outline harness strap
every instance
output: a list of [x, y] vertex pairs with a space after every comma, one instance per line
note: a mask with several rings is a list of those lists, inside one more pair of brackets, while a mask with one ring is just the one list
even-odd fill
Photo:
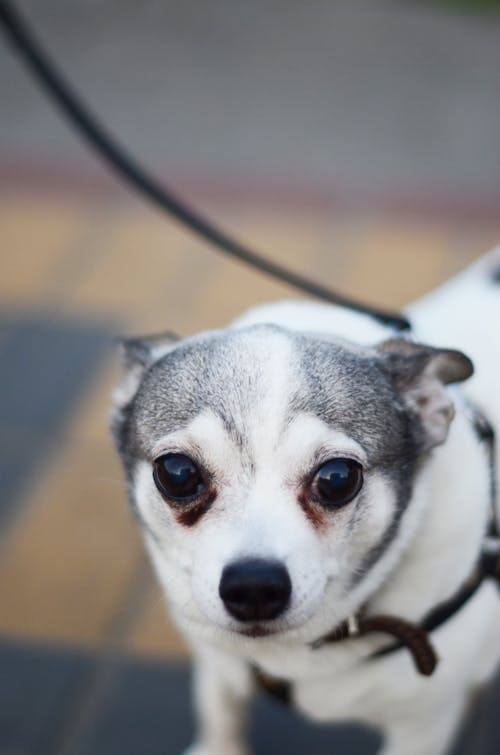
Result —
[[333, 643], [349, 639], [355, 639], [373, 632], [389, 634], [398, 641], [377, 651], [369, 657], [373, 659], [387, 655], [405, 647], [410, 651], [416, 667], [421, 674], [429, 676], [434, 672], [438, 662], [438, 657], [434, 649], [426, 628], [405, 620], [399, 617], [387, 615], [379, 615], [358, 619], [356, 630], [352, 629], [353, 622], [342, 622], [333, 632], [317, 641], [312, 645], [312, 649], [317, 649], [325, 644]]
[[251, 671], [255, 684], [258, 688], [286, 705], [292, 704], [292, 686], [290, 682], [270, 676], [263, 671], [256, 665], [251, 665]]
[[401, 619], [389, 616], [376, 616], [365, 620], [362, 624], [362, 633], [375, 632], [387, 632], [398, 638], [399, 642], [395, 644], [394, 648], [404, 646], [409, 649], [417, 669], [422, 675], [429, 676], [433, 673], [438, 663], [438, 658], [427, 632], [424, 628]]

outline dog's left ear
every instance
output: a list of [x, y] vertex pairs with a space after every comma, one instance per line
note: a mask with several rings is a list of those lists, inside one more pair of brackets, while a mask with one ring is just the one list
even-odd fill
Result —
[[463, 352], [447, 349], [441, 349], [414, 343], [401, 339], [394, 339], [382, 343], [378, 349], [395, 385], [409, 410], [419, 417], [425, 433], [424, 445], [427, 450], [445, 441], [450, 423], [454, 415], [454, 404], [444, 387], [451, 383], [464, 381], [472, 375], [474, 369], [471, 361]]
[[145, 371], [155, 362], [178, 345], [180, 339], [174, 334], [170, 332], [165, 332], [160, 334], [142, 337], [124, 338], [119, 341], [124, 374], [122, 381], [115, 390], [113, 394], [113, 399], [116, 407], [120, 408], [126, 405], [132, 399], [136, 392]]

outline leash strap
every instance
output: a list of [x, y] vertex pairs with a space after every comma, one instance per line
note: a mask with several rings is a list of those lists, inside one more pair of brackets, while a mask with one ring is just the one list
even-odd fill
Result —
[[255, 686], [262, 691], [286, 705], [292, 704], [292, 686], [288, 681], [276, 678], [265, 673], [257, 665], [251, 665], [251, 671]]

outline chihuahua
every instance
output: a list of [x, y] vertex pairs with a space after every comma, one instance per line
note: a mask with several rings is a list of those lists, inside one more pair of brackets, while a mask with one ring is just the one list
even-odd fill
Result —
[[226, 329], [207, 332], [181, 340], [171, 334], [124, 341], [125, 378], [116, 391], [112, 429], [125, 469], [132, 504], [173, 617], [192, 650], [195, 663], [195, 701], [200, 729], [188, 755], [244, 755], [245, 710], [258, 683], [281, 695], [303, 713], [319, 721], [360, 721], [380, 728], [384, 736], [383, 755], [441, 755], [447, 751], [473, 696], [492, 676], [500, 657], [499, 547], [496, 526], [494, 429], [500, 425], [500, 339], [496, 330], [500, 311], [500, 248], [408, 310], [413, 331], [401, 334], [366, 314], [317, 303], [285, 302], [254, 309]]

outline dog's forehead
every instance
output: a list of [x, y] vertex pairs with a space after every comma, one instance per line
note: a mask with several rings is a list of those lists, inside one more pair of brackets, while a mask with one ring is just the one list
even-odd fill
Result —
[[246, 421], [252, 413], [259, 413], [272, 396], [276, 397], [280, 385], [282, 398], [290, 379], [291, 339], [278, 328], [258, 326], [245, 330], [223, 331], [188, 340], [156, 362], [145, 375], [134, 402], [134, 423], [144, 443], [181, 429], [208, 410], [217, 415], [232, 436], [243, 435]]
[[373, 462], [378, 464], [391, 461], [412, 452], [407, 416], [403, 409], [401, 399], [380, 359], [373, 349], [359, 347], [340, 340], [329, 340], [319, 337], [299, 336], [296, 340], [297, 354], [300, 360], [301, 387], [292, 397], [290, 409], [292, 414], [311, 412], [331, 427], [338, 429], [361, 445]]
[[[330, 338], [296, 333], [274, 325], [255, 325], [243, 329], [224, 331], [184, 342], [153, 365], [146, 373], [133, 403], [133, 424], [142, 449], [151, 449], [157, 439], [183, 428], [207, 409], [219, 416], [230, 435], [241, 440], [260, 414], [266, 422], [279, 421], [285, 428], [300, 414], [313, 414], [335, 429], [340, 430], [370, 451], [387, 452], [387, 434], [398, 435], [399, 415], [394, 406], [394, 394], [386, 375], [371, 352]], [[381, 436], [386, 436], [381, 450]]]

